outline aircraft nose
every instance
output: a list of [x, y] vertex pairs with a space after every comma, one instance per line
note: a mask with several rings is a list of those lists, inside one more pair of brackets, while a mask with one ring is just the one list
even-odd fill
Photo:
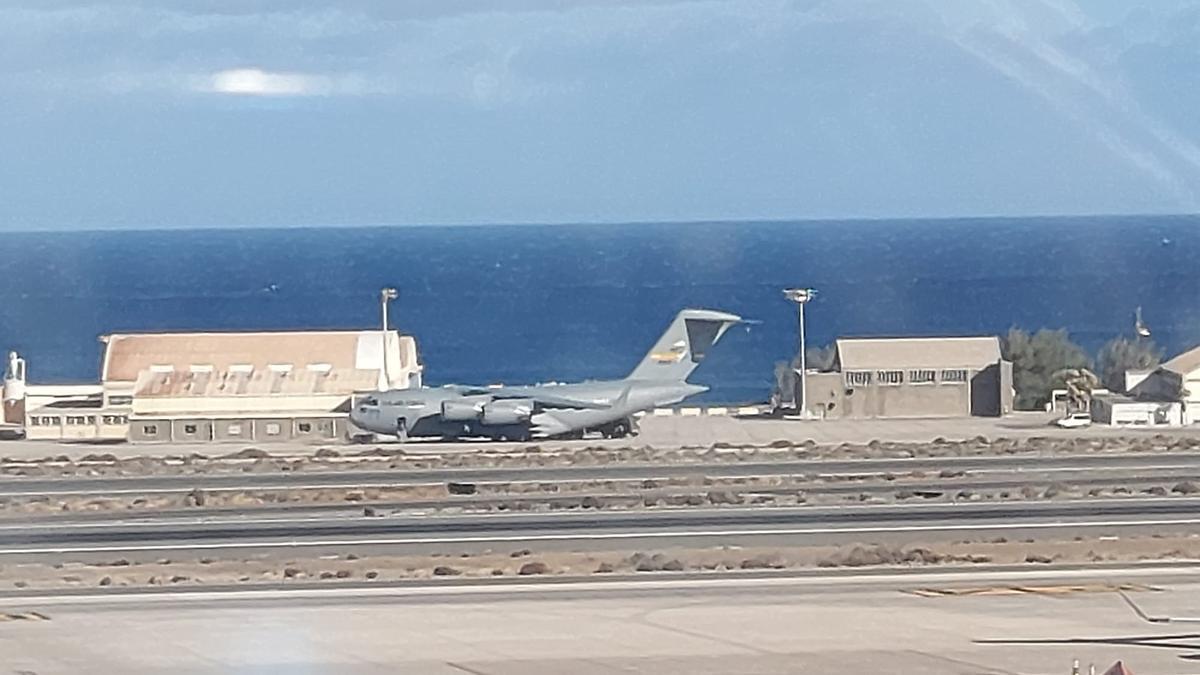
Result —
[[378, 409], [364, 405], [359, 405], [351, 409], [349, 417], [352, 422], [362, 428], [368, 428], [372, 421], [377, 418], [379, 413]]

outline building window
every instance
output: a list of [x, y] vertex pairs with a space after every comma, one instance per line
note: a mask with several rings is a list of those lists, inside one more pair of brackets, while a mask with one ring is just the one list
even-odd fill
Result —
[[312, 431], [312, 427], [311, 423], [305, 422], [300, 422], [297, 426], [299, 433], [309, 433]]
[[935, 382], [936, 371], [932, 370], [911, 370], [908, 375], [910, 384], [927, 384]]
[[229, 424], [226, 428], [226, 434], [232, 436], [238, 436], [242, 434], [242, 425], [239, 423]]
[[143, 425], [142, 429], [144, 434], [150, 436], [154, 436], [158, 434], [158, 429], [157, 425], [152, 424]]
[[184, 433], [189, 434], [197, 434], [197, 424], [184, 424]]
[[50, 416], [46, 417], [43, 417], [43, 423], [46, 425], [57, 425], [61, 424], [61, 418], [57, 416]]
[[871, 384], [871, 373], [867, 371], [850, 371], [845, 373], [845, 378], [846, 386], [850, 387], [857, 386], [867, 386]]
[[965, 383], [967, 380], [967, 370], [963, 369], [949, 369], [941, 371], [941, 382], [947, 384], [952, 384]]
[[35, 416], [30, 418], [30, 426], [41, 426], [41, 418]]
[[895, 370], [890, 371], [878, 371], [876, 375], [880, 385], [899, 385], [903, 383], [903, 371]]
[[267, 423], [265, 426], [265, 433], [268, 435], [279, 435], [281, 432], [281, 426], [277, 423]]
[[82, 425], [86, 423], [86, 418], [83, 416], [67, 416], [67, 421], [66, 419], [68, 425]]
[[90, 425], [94, 425], [96, 422], [96, 416], [94, 415], [88, 415], [86, 418], [86, 424]]

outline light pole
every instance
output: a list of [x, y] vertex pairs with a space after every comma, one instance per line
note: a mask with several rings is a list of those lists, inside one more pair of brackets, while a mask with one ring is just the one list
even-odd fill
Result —
[[806, 304], [815, 298], [817, 290], [809, 288], [789, 288], [782, 291], [788, 300], [797, 304], [798, 310], [799, 356], [800, 385], [799, 390], [799, 398], [796, 402], [797, 411], [803, 419], [807, 417], [806, 359], [805, 330], [804, 309]]
[[380, 291], [382, 337], [381, 341], [382, 355], [382, 369], [380, 377], [380, 390], [390, 390], [390, 376], [388, 370], [388, 338], [389, 326], [388, 311], [390, 302], [398, 298], [398, 289], [386, 287]]

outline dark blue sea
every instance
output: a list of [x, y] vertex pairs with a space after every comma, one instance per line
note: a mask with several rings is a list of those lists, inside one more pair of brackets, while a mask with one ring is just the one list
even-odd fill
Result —
[[731, 311], [762, 322], [734, 329], [698, 371], [695, 380], [713, 387], [706, 401], [730, 403], [766, 400], [775, 362], [794, 354], [797, 333], [794, 309], [780, 294], [784, 286], [815, 286], [821, 294], [807, 309], [809, 345], [822, 345], [841, 335], [948, 335], [1001, 333], [1012, 326], [1067, 328], [1078, 342], [1093, 351], [1112, 336], [1131, 333], [1136, 306], [1168, 355], [1200, 343], [1200, 216], [524, 226], [491, 226], [121, 231], [5, 234], [0, 348], [17, 349], [28, 358], [31, 378], [39, 383], [97, 379], [100, 334], [120, 331], [367, 328], [378, 326], [377, 289], [390, 284], [402, 290], [393, 312], [397, 326], [418, 338], [429, 384], [558, 381], [625, 376], [680, 307], [707, 307]]

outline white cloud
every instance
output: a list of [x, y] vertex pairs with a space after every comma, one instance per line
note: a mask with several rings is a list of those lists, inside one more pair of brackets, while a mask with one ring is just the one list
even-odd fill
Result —
[[334, 88], [332, 79], [326, 76], [292, 73], [270, 72], [255, 68], [240, 68], [220, 71], [212, 75], [204, 90], [215, 93], [226, 94], [265, 96], [320, 96], [332, 94]]

